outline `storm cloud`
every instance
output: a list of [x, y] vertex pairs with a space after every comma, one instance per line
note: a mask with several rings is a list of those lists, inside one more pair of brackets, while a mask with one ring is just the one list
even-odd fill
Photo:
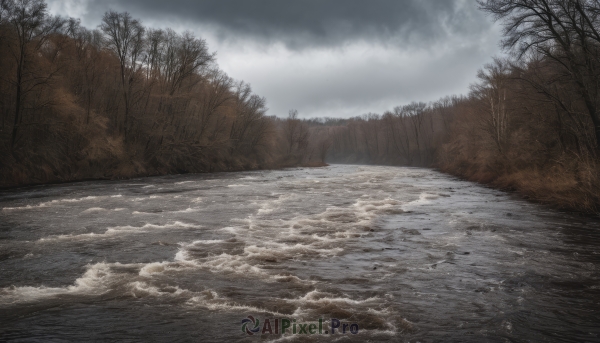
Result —
[[129, 12], [148, 26], [173, 28], [179, 31], [189, 30], [208, 41], [211, 50], [217, 51], [219, 66], [231, 76], [251, 83], [255, 92], [267, 98], [271, 115], [284, 116], [290, 108], [297, 108], [303, 117], [327, 116], [344, 117], [360, 115], [367, 112], [381, 112], [412, 101], [431, 101], [445, 95], [467, 93], [469, 84], [475, 80], [476, 71], [498, 53], [499, 29], [477, 7], [474, 0], [312, 0], [292, 1], [270, 0], [230, 0], [226, 1], [160, 0], [97, 1], [87, 0], [49, 0], [50, 10], [56, 14], [80, 17], [85, 26], [94, 27], [99, 24], [103, 13], [109, 9]]

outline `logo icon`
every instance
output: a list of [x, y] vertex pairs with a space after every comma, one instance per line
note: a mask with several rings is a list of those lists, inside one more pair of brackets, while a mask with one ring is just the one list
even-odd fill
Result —
[[[242, 332], [246, 332], [249, 335], [254, 335], [254, 334], [259, 332], [260, 328], [260, 321], [259, 319], [255, 319], [254, 317], [250, 315], [245, 319], [242, 320]], [[254, 328], [249, 328], [248, 325], [254, 325]]]

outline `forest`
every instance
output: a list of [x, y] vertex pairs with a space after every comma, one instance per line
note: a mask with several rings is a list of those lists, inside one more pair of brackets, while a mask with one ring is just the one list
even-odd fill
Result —
[[188, 32], [147, 28], [128, 13], [106, 12], [98, 29], [91, 30], [82, 27], [78, 19], [56, 17], [48, 14], [46, 2], [40, 0], [2, 0], [0, 10], [0, 115], [0, 187], [87, 179], [124, 178], [137, 176], [276, 168], [306, 164], [316, 165], [318, 142], [309, 143], [307, 127], [295, 117], [285, 120], [266, 116], [266, 99], [253, 93], [249, 84], [234, 80], [219, 69], [205, 41]]
[[267, 115], [266, 99], [254, 93], [248, 83], [234, 80], [220, 70], [205, 41], [191, 33], [149, 28], [128, 13], [106, 12], [100, 26], [92, 30], [82, 27], [78, 19], [50, 16], [44, 0], [0, 0], [0, 187], [92, 179], [113, 179], [176, 173], [195, 173], [325, 165], [329, 163], [356, 163], [430, 167], [464, 178], [521, 194], [526, 197], [564, 209], [590, 213], [600, 213], [600, 178], [598, 158], [600, 141], [600, 0], [478, 0], [479, 8], [503, 25], [505, 57], [498, 57], [480, 70], [469, 94], [446, 97], [432, 103], [414, 102], [379, 114], [371, 113], [348, 119], [327, 118], [301, 119], [297, 110], [291, 110], [285, 119]]

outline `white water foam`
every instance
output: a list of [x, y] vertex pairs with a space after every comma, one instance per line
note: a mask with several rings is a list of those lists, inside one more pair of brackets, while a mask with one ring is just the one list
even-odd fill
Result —
[[140, 227], [128, 226], [109, 227], [104, 233], [95, 234], [97, 233], [76, 234], [72, 234], [52, 236], [39, 239], [38, 242], [45, 242], [61, 240], [71, 240], [91, 238], [100, 238], [110, 236], [114, 236], [122, 234], [134, 234], [147, 232], [150, 230], [175, 229], [182, 229], [196, 227], [194, 228], [201, 227], [198, 225], [185, 223], [177, 221], [163, 225], [157, 225], [148, 223]]
[[66, 203], [73, 203], [98, 199], [104, 197], [92, 196], [88, 196], [81, 198], [65, 199], [61, 199], [49, 201], [40, 203], [36, 205], [29, 205], [18, 207], [6, 207], [2, 209], [8, 211], [15, 210], [23, 210], [39, 208], [49, 207]]
[[94, 213], [107, 212], [111, 211], [118, 212], [126, 210], [125, 208], [121, 208], [109, 209], [98, 207], [93, 207], [80, 212], [83, 214]]
[[93, 265], [88, 265], [87, 269], [83, 276], [75, 280], [74, 284], [66, 287], [47, 287], [43, 286], [35, 287], [30, 286], [16, 287], [9, 287], [0, 289], [0, 304], [12, 304], [24, 302], [30, 302], [65, 294], [84, 295], [98, 295], [107, 291], [114, 280], [114, 275], [111, 271], [111, 267], [116, 266], [124, 266], [118, 263], [113, 264], [105, 263], [98, 263]]
[[195, 181], [183, 181], [181, 182], [176, 182], [175, 185], [181, 185], [191, 183], [197, 182]]

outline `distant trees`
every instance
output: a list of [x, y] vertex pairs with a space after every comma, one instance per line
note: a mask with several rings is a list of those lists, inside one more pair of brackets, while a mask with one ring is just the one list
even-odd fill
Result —
[[306, 159], [308, 153], [309, 155], [309, 130], [307, 124], [298, 118], [298, 111], [294, 109], [289, 111], [288, 116], [282, 123], [281, 128], [282, 144], [285, 148], [284, 152], [287, 157], [289, 163], [297, 165], [302, 164]]
[[372, 113], [351, 119], [346, 126], [333, 132], [333, 143], [329, 155], [329, 160], [341, 162], [352, 162], [415, 165], [429, 166], [435, 156], [435, 149], [433, 145], [436, 132], [442, 133], [439, 126], [443, 125], [442, 114], [434, 110], [435, 104], [428, 105], [424, 103], [414, 103], [397, 107], [391, 112], [386, 112], [381, 116]]

